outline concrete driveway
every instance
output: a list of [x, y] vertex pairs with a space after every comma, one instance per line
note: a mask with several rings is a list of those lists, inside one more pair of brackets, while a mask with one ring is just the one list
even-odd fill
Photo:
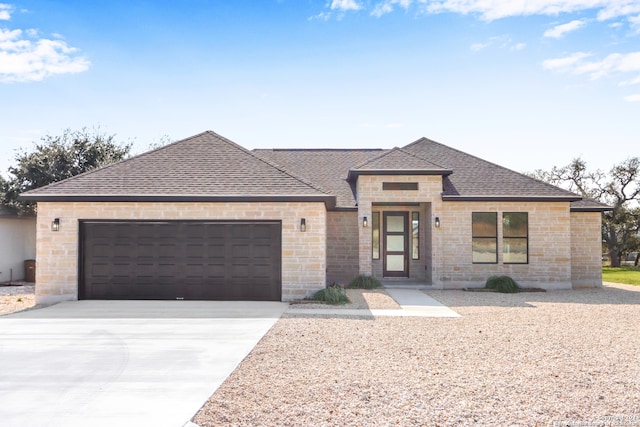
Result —
[[270, 302], [133, 301], [78, 301], [62, 303], [46, 308], [0, 317], [0, 423], [4, 426], [158, 426], [178, 427], [185, 425], [278, 319], [287, 307], [286, 303]]

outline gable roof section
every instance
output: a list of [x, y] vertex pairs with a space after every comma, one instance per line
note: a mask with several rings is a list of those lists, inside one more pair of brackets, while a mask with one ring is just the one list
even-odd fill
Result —
[[583, 198], [570, 192], [519, 173], [455, 149], [425, 138], [422, 138], [402, 148], [409, 152], [450, 169], [454, 172], [443, 178], [443, 200], [455, 201], [474, 200], [524, 200], [577, 201]]
[[335, 203], [335, 197], [323, 189], [260, 157], [210, 130], [194, 136], [128, 159], [37, 189], [21, 194], [22, 199], [38, 201], [73, 201], [77, 200], [98, 201], [217, 201], [250, 200], [254, 201], [287, 200], [323, 201], [331, 208]]
[[326, 189], [336, 196], [338, 208], [352, 208], [356, 207], [355, 183], [347, 181], [348, 171], [355, 165], [362, 164], [386, 151], [381, 149], [257, 149], [253, 152], [265, 159], [281, 166], [298, 176], [302, 176]]
[[444, 168], [417, 155], [396, 147], [377, 156], [361, 164], [350, 169], [348, 175], [348, 180], [356, 180], [358, 175], [395, 175], [399, 174], [414, 175], [440, 175], [445, 176], [451, 174], [451, 170]]

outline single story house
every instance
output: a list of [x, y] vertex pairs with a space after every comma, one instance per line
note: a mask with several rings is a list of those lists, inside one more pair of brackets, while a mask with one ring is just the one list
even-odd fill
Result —
[[36, 252], [36, 216], [22, 216], [18, 214], [17, 210], [8, 206], [0, 204], [0, 283], [6, 282], [21, 281], [26, 279], [25, 260], [30, 260], [35, 258]]
[[437, 289], [481, 287], [489, 275], [508, 274], [524, 285], [553, 289], [601, 286], [601, 215], [606, 206], [423, 137], [403, 147], [390, 149], [268, 149], [248, 150], [210, 130], [157, 149], [75, 177], [24, 193], [21, 198], [38, 202], [37, 249], [38, 264], [36, 298], [39, 303], [81, 299], [127, 299], [288, 300], [305, 297], [333, 282], [346, 283], [360, 273], [383, 279], [420, 281]]

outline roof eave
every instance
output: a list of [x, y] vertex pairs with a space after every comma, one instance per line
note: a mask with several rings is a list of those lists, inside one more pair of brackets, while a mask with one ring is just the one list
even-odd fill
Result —
[[360, 175], [434, 175], [447, 176], [453, 173], [453, 170], [439, 169], [350, 169], [348, 173], [347, 180], [352, 181], [356, 179]]
[[324, 202], [328, 209], [333, 209], [336, 204], [336, 197], [331, 195], [152, 195], [141, 194], [121, 195], [75, 195], [69, 194], [55, 195], [51, 194], [33, 195], [26, 193], [19, 196], [20, 200], [40, 202]]
[[442, 200], [445, 201], [524, 201], [547, 202], [572, 202], [582, 200], [581, 196], [524, 196], [502, 195], [442, 195]]
[[613, 208], [609, 206], [605, 206], [599, 207], [595, 206], [593, 207], [571, 207], [570, 210], [572, 212], [600, 212], [600, 213], [613, 210]]

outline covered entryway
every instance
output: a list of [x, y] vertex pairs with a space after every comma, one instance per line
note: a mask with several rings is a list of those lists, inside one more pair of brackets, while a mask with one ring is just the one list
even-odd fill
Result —
[[281, 300], [281, 222], [275, 221], [80, 221], [80, 246], [79, 299], [251, 300], [276, 301]]

